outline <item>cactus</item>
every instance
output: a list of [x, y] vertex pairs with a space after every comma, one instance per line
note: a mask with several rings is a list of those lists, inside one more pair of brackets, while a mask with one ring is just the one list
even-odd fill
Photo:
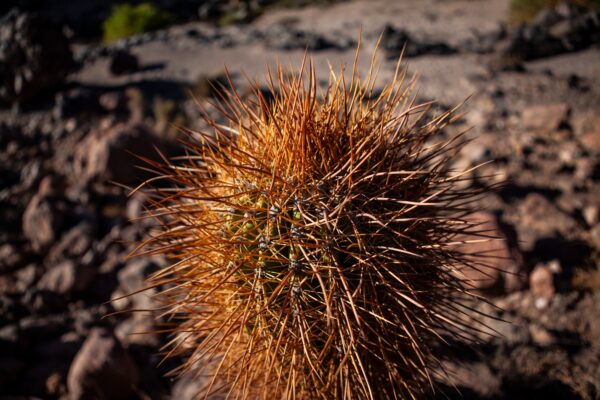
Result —
[[[472, 296], [457, 273], [458, 266], [470, 263], [453, 245], [453, 238], [471, 227], [465, 218], [482, 190], [464, 184], [469, 171], [453, 171], [451, 161], [464, 142], [461, 135], [446, 140], [443, 128], [457, 118], [453, 110], [431, 118], [430, 104], [418, 104], [409, 95], [413, 80], [406, 83], [406, 69], [398, 67], [392, 81], [376, 95], [374, 65], [361, 81], [355, 64], [347, 83], [345, 70], [332, 74], [327, 88], [320, 92], [312, 59], [294, 73], [279, 69], [268, 77], [273, 98], [270, 103], [256, 84], [254, 101], [243, 101], [233, 86], [215, 107], [228, 122], [225, 126], [205, 115], [210, 132], [187, 132], [187, 156], [162, 164], [150, 161], [159, 176], [152, 181], [154, 198], [148, 215], [161, 221], [161, 231], [141, 246], [140, 254], [168, 254], [174, 263], [151, 277], [153, 287], [160, 287], [173, 338], [167, 354], [188, 357], [178, 372], [193, 370], [205, 377], [199, 399], [219, 393], [235, 399], [392, 399], [417, 398], [431, 390], [437, 374], [444, 373], [441, 363], [446, 335], [475, 336], [465, 301]], [[159, 187], [159, 180], [170, 182]]]

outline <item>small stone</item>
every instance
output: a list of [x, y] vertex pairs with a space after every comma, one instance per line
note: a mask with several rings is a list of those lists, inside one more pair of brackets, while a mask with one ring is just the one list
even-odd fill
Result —
[[23, 218], [22, 227], [24, 235], [31, 241], [35, 249], [39, 250], [45, 248], [51, 243], [55, 241], [62, 227], [63, 223], [61, 215], [57, 214], [53, 208], [52, 203], [46, 198], [39, 194], [35, 194], [24, 211]]
[[547, 104], [530, 106], [524, 109], [522, 113], [522, 125], [525, 130], [543, 133], [550, 133], [558, 131], [564, 124], [568, 123], [569, 111], [568, 105], [564, 103], [556, 103], [554, 104]]
[[27, 289], [23, 298], [23, 303], [34, 315], [51, 314], [65, 311], [67, 304], [67, 300], [62, 294], [48, 290], [32, 287]]
[[4, 273], [12, 271], [18, 268], [22, 261], [22, 257], [21, 252], [16, 249], [13, 245], [9, 244], [5, 244], [0, 246], [0, 273]]
[[46, 392], [51, 395], [57, 397], [66, 393], [66, 389], [64, 381], [64, 377], [60, 372], [55, 372], [49, 375], [46, 381]]
[[66, 259], [76, 259], [80, 260], [87, 251], [91, 248], [93, 237], [93, 228], [90, 223], [85, 222], [81, 222], [64, 234], [56, 245], [52, 247], [46, 259], [46, 262], [56, 263]]
[[99, 98], [100, 105], [105, 111], [110, 112], [116, 112], [126, 108], [127, 100], [123, 92], [113, 91], [102, 94]]
[[532, 341], [536, 344], [540, 346], [545, 347], [549, 346], [555, 343], [555, 339], [553, 335], [549, 331], [543, 327], [537, 324], [532, 324], [528, 326]]
[[70, 400], [99, 399], [106, 399], [123, 400], [128, 399], [134, 394], [135, 386], [139, 378], [139, 373], [133, 361], [121, 344], [110, 332], [100, 328], [94, 328], [91, 332], [75, 357], [68, 373], [67, 383]]
[[583, 208], [582, 214], [586, 222], [589, 226], [593, 226], [598, 222], [599, 218], [599, 210], [597, 206], [590, 205]]
[[38, 283], [39, 288], [61, 294], [68, 294], [74, 292], [80, 292], [85, 290], [91, 282], [93, 275], [93, 271], [87, 266], [77, 264], [70, 260], [66, 260], [50, 268], [42, 277]]
[[572, 217], [562, 211], [553, 203], [541, 194], [533, 192], [528, 194], [523, 201], [518, 207], [518, 213], [519, 217], [516, 223], [518, 230], [522, 248], [526, 251], [532, 250], [537, 240], [551, 237], [555, 237], [557, 232], [565, 235], [577, 228], [577, 223]]
[[554, 275], [551, 269], [547, 265], [543, 264], [538, 264], [533, 270], [530, 276], [530, 289], [533, 295], [537, 298], [542, 298], [548, 301], [554, 296], [555, 292]]
[[26, 344], [35, 344], [47, 340], [60, 334], [65, 329], [65, 317], [61, 315], [55, 315], [51, 316], [40, 317], [36, 316], [30, 316], [23, 318], [19, 321], [19, 342]]

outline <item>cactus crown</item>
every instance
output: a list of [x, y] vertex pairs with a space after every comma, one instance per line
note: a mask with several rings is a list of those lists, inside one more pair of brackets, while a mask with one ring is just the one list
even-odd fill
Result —
[[464, 218], [478, 192], [458, 184], [467, 175], [451, 170], [449, 162], [461, 145], [461, 138], [445, 139], [441, 131], [454, 118], [453, 111], [428, 119], [428, 104], [417, 105], [409, 93], [412, 83], [405, 84], [406, 69], [398, 68], [391, 83], [375, 94], [375, 67], [363, 81], [357, 75], [356, 60], [348, 83], [343, 68], [338, 76], [332, 73], [328, 88], [320, 94], [312, 61], [305, 61], [298, 73], [286, 73], [281, 68], [267, 77], [274, 100], [269, 103], [256, 84], [256, 100], [243, 102], [234, 88], [216, 107], [230, 123], [223, 125], [206, 116], [211, 133], [189, 132], [186, 158], [154, 165], [161, 178], [171, 182], [167, 188], [155, 188], [151, 215], [162, 221], [162, 231], [145, 244], [144, 254], [167, 253], [175, 262], [152, 277], [153, 285], [165, 288], [162, 294], [175, 334], [168, 354], [187, 354], [187, 361], [179, 371], [193, 369], [207, 377], [199, 397], [221, 392], [231, 398], [374, 399], [414, 398], [427, 391], [440, 365], [440, 354], [434, 354], [433, 343], [441, 343], [445, 334], [471, 335], [461, 298], [468, 295], [454, 269], [464, 261], [462, 254], [452, 249], [452, 237], [469, 227]]

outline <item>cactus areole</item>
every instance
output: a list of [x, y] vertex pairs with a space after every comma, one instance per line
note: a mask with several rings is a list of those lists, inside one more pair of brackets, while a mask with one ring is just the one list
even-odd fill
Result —
[[297, 72], [286, 72], [281, 68], [266, 77], [273, 99], [268, 99], [256, 84], [253, 99], [242, 99], [233, 86], [215, 107], [227, 123], [218, 123], [206, 113], [207, 132], [186, 131], [186, 156], [158, 163], [149, 161], [159, 175], [145, 185], [152, 198], [148, 216], [161, 221], [157, 232], [137, 250], [139, 254], [166, 254], [173, 263], [150, 277], [151, 286], [160, 288], [165, 329], [173, 333], [167, 354], [183, 356], [186, 361], [176, 372], [197, 374], [200, 398], [263, 399], [392, 399], [419, 398], [435, 389], [436, 375], [444, 372], [441, 363], [446, 335], [471, 336], [473, 331], [463, 304], [470, 295], [455, 268], [466, 263], [465, 255], [453, 249], [453, 238], [468, 227], [465, 217], [481, 190], [469, 189], [467, 172], [453, 170], [451, 162], [464, 141], [459, 136], [447, 139], [443, 128], [456, 118], [453, 111], [434, 115], [428, 104], [416, 104], [410, 93], [412, 83], [405, 80], [406, 70], [400, 67], [386, 86], [375, 92], [375, 68], [360, 80], [355, 61], [352, 71], [332, 72], [327, 88], [318, 88], [313, 61], [304, 61]]

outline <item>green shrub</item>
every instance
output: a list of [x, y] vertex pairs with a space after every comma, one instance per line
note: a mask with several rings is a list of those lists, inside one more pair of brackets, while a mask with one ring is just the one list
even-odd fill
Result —
[[[537, 13], [546, 7], [554, 7], [565, 1], [563, 0], [511, 0], [509, 20], [514, 24], [527, 23], [534, 19]], [[571, 0], [567, 2], [589, 10], [600, 10], [600, 0]]]
[[110, 16], [103, 22], [103, 38], [105, 42], [109, 42], [136, 34], [151, 31], [163, 27], [173, 21], [173, 17], [168, 13], [160, 10], [152, 4], [148, 3], [142, 3], [138, 5], [122, 4], [114, 6]]

